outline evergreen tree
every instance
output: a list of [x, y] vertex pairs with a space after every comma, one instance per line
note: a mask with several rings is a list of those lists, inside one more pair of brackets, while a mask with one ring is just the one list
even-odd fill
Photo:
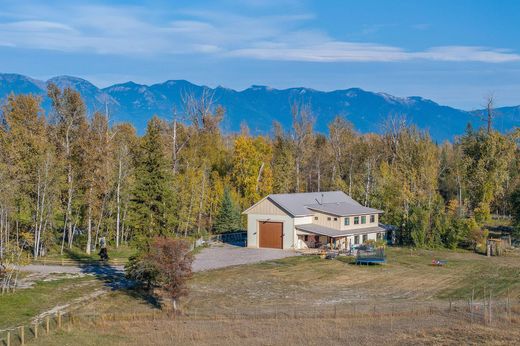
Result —
[[148, 124], [146, 133], [142, 139], [140, 155], [136, 163], [136, 168], [135, 175], [136, 179], [132, 197], [130, 202], [129, 219], [137, 237], [147, 242], [154, 236], [166, 234], [172, 224], [168, 217], [171, 215], [172, 199], [171, 185], [172, 181], [167, 161], [165, 157], [161, 136], [161, 126], [160, 121], [157, 117], [153, 117]]
[[219, 212], [218, 213], [214, 225], [214, 231], [217, 233], [222, 233], [235, 230], [240, 229], [240, 213], [238, 209], [233, 202], [230, 191], [226, 188], [223, 195]]

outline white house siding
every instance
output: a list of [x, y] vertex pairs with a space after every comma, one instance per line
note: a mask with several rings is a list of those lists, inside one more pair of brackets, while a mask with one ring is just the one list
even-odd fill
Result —
[[[379, 215], [377, 214], [372, 214], [375, 215], [375, 219], [373, 223], [370, 222], [370, 215], [366, 215], [366, 222], [365, 224], [361, 224], [361, 216], [363, 216], [364, 215], [360, 215], [350, 216], [350, 224], [347, 226], [344, 225], [344, 221], [345, 217], [338, 218], [340, 219], [340, 224], [339, 229], [344, 230], [354, 230], [372, 227], [378, 226], [378, 219]], [[357, 216], [359, 217], [359, 219], [360, 224], [354, 225], [354, 217]]]
[[277, 222], [283, 222], [283, 249], [289, 249], [294, 248], [295, 236], [294, 227], [294, 223], [293, 218], [288, 215], [259, 214], [258, 214], [247, 214], [248, 221], [247, 234], [247, 247], [258, 248], [259, 246], [259, 240], [258, 235], [259, 227], [259, 223], [264, 221]]
[[334, 216], [329, 214], [322, 213], [315, 211], [314, 210], [314, 215], [312, 218], [312, 223], [331, 228], [339, 230], [340, 228], [340, 223], [342, 222], [342, 218], [338, 216]]

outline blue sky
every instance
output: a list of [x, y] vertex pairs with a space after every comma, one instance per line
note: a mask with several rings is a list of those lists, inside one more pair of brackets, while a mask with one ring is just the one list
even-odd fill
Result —
[[240, 90], [254, 84], [267, 85], [278, 88], [302, 86], [323, 90], [330, 90], [357, 87], [372, 91], [381, 91], [400, 96], [419, 95], [447, 105], [468, 109], [480, 108], [488, 94], [494, 94], [498, 105], [520, 105], [520, 1], [439, 0], [431, 1], [337, 0], [323, 1], [273, 0], [214, 1], [32, 1], [0, 0], [0, 72], [15, 72], [42, 79], [65, 74], [84, 78], [101, 87], [130, 80], [138, 83], [151, 84], [171, 79], [186, 79], [198, 84], [213, 86], [220, 85]]

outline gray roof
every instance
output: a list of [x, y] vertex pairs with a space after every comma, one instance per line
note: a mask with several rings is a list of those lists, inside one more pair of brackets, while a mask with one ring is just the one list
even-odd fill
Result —
[[341, 191], [330, 191], [328, 192], [293, 193], [291, 194], [272, 194], [267, 197], [270, 200], [275, 204], [293, 216], [305, 216], [314, 214], [308, 207], [309, 205], [340, 203], [347, 205], [353, 208], [361, 207], [361, 205], [350, 197]]
[[328, 203], [307, 205], [307, 208], [321, 212], [338, 216], [345, 216], [358, 215], [369, 214], [382, 213], [383, 211], [376, 209], [366, 207], [359, 204], [355, 205], [351, 203], [341, 202], [336, 203]]
[[298, 225], [294, 227], [299, 230], [310, 233], [314, 234], [327, 236], [332, 238], [339, 237], [354, 235], [359, 235], [371, 233], [383, 232], [386, 230], [378, 226], [372, 227], [355, 229], [343, 230], [339, 230], [319, 225], [315, 224], [305, 224], [303, 225]]

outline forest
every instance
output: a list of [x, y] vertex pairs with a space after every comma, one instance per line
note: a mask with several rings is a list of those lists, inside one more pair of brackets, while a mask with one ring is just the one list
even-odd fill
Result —
[[284, 128], [278, 123], [273, 123], [271, 134], [252, 136], [244, 123], [240, 133], [223, 133], [218, 126], [226, 114], [209, 93], [183, 96], [184, 108], [178, 113], [173, 111], [170, 119], [150, 118], [145, 135], [139, 136], [131, 123], [111, 123], [109, 110], [87, 114], [87, 108], [78, 91], [49, 84], [47, 92], [52, 104], [52, 113], [44, 114], [39, 97], [31, 95], [12, 95], [2, 102], [0, 120], [0, 256], [3, 262], [23, 251], [37, 258], [49, 253], [77, 247], [91, 254], [104, 236], [114, 248], [126, 243], [139, 247], [157, 235], [186, 238], [242, 229], [245, 221], [240, 212], [269, 193], [342, 190], [364, 205], [384, 210], [381, 222], [398, 227], [398, 243], [417, 247], [478, 248], [486, 236], [485, 225], [494, 217], [512, 218], [515, 224], [520, 225], [520, 129], [516, 128], [504, 134], [493, 130], [494, 115], [491, 108], [481, 129], [470, 127], [452, 142], [435, 143], [425, 131], [408, 124], [404, 116], [390, 115], [383, 124], [374, 124], [374, 133], [358, 133], [346, 117], [338, 116], [328, 125], [328, 133], [318, 133], [313, 128], [316, 122], [311, 105], [292, 101], [292, 128]]

